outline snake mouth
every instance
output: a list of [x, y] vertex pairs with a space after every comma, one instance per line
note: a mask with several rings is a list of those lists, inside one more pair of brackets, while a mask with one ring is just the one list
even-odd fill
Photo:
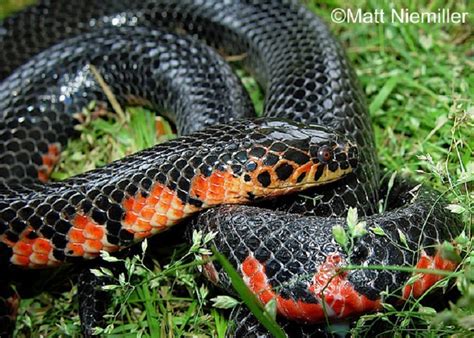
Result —
[[[318, 164], [320, 165], [315, 165], [316, 169], [310, 170], [308, 174], [309, 178], [300, 182], [297, 182], [290, 180], [279, 186], [269, 186], [267, 189], [273, 192], [281, 191], [284, 193], [291, 191], [301, 191], [315, 187], [321, 186], [335, 182], [340, 180], [349, 174], [353, 172], [352, 167], [345, 169], [338, 169], [332, 172], [325, 164]], [[316, 176], [320, 176], [315, 181], [314, 177]], [[318, 173], [322, 171], [322, 174]]]

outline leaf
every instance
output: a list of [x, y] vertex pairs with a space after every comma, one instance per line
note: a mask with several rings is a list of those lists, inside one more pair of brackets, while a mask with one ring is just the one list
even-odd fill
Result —
[[353, 227], [355, 227], [358, 222], [358, 213], [357, 208], [350, 207], [348, 211], [347, 217], [346, 220], [348, 226], [351, 231]]
[[147, 249], [148, 245], [148, 243], [147, 239], [144, 239], [141, 244], [141, 247], [142, 253], [145, 253]]
[[[107, 262], [112, 263], [118, 262], [121, 260], [119, 259], [118, 258], [114, 256], [110, 256], [110, 255], [107, 251], [107, 255], [103, 255], [101, 254], [103, 260]], [[105, 252], [104, 250], [103, 252]]]
[[469, 241], [468, 237], [466, 235], [464, 230], [463, 230], [460, 235], [457, 236], [454, 241], [458, 244], [460, 245], [464, 245], [468, 243]]
[[124, 273], [120, 273], [118, 279], [120, 285], [123, 286], [126, 284], [125, 278], [125, 274]]
[[392, 173], [389, 180], [388, 185], [388, 190], [391, 191], [392, 187], [393, 189], [394, 184], [397, 174], [396, 170], [395, 172]]
[[374, 227], [371, 227], [370, 230], [376, 235], [381, 236], [385, 236], [386, 234], [382, 228], [378, 226]]
[[104, 267], [100, 267], [101, 272], [105, 275], [110, 277], [114, 277], [114, 276], [113, 272], [109, 269]]
[[348, 237], [345, 230], [344, 229], [341, 225], [337, 225], [332, 228], [332, 234], [335, 240], [342, 248], [346, 249], [348, 242]]
[[422, 278], [422, 274], [416, 274], [412, 276], [407, 280], [408, 281], [404, 284], [407, 285], [412, 285], [417, 281]]
[[434, 308], [426, 306], [420, 306], [418, 310], [419, 313], [425, 314], [430, 316], [434, 316], [438, 313], [437, 312]]
[[401, 323], [400, 324], [401, 327], [403, 328], [407, 327], [410, 323], [410, 319], [409, 317], [404, 319], [403, 319]]
[[388, 311], [392, 312], [396, 312], [396, 310], [394, 306], [388, 303], [382, 303], [383, 308], [387, 310]]
[[464, 207], [458, 204], [448, 204], [445, 208], [453, 213], [457, 214], [461, 214], [465, 212], [467, 210]]
[[378, 111], [382, 106], [393, 90], [401, 79], [400, 76], [394, 76], [389, 79], [384, 85], [376, 96], [371, 103], [369, 107], [369, 110], [372, 115]]
[[208, 233], [204, 236], [203, 244], [207, 244], [208, 243], [214, 239], [216, 237], [217, 233], [216, 231], [212, 232], [212, 231]]
[[104, 275], [100, 270], [96, 269], [90, 269], [90, 271], [94, 276], [99, 277], [99, 278], [104, 276]]
[[399, 229], [397, 229], [397, 233], [398, 232], [401, 243], [406, 247], [408, 247], [407, 239], [404, 233]]
[[230, 309], [240, 304], [240, 302], [231, 296], [221, 295], [210, 299], [213, 304], [212, 305], [213, 307], [223, 309]]
[[272, 298], [265, 306], [265, 310], [270, 316], [273, 320], [276, 320], [277, 310], [277, 305], [276, 298]]
[[441, 250], [440, 250], [442, 258], [454, 262], [458, 263], [462, 261], [461, 257], [456, 250], [454, 246], [450, 243], [446, 241], [444, 241], [441, 246]]
[[360, 221], [362, 222], [357, 223], [353, 230], [353, 234], [352, 232], [353, 237], [358, 238], [364, 236], [367, 232], [366, 226], [367, 226], [366, 222], [364, 221]]
[[192, 237], [192, 248], [189, 250], [192, 251], [192, 252], [196, 250], [201, 246], [202, 240], [202, 233], [201, 231], [193, 230]]

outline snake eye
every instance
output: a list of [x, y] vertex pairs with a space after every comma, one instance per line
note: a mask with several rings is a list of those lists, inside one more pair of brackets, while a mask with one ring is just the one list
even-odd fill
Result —
[[330, 161], [333, 157], [333, 152], [331, 148], [327, 146], [322, 146], [318, 151], [318, 158], [320, 161], [321, 162], [326, 162]]

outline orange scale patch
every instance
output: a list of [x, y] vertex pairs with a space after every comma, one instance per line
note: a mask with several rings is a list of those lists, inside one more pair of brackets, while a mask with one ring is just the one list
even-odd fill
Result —
[[183, 209], [170, 209], [168, 213], [169, 219], [174, 220], [179, 220], [185, 217], [185, 214]]
[[102, 250], [103, 246], [102, 242], [100, 240], [96, 240], [90, 239], [92, 240], [87, 240], [83, 243], [83, 247], [85, 252], [90, 254], [91, 253], [97, 253], [97, 254]]
[[23, 256], [29, 256], [31, 253], [32, 255], [33, 249], [31, 243], [26, 243], [22, 241], [20, 241], [15, 244], [12, 249], [13, 251], [13, 253]]
[[152, 233], [151, 231], [144, 231], [142, 232], [138, 232], [134, 233], [134, 239], [138, 241], [149, 237], [153, 234]]
[[236, 178], [229, 172], [225, 172], [215, 171], [208, 177], [201, 175], [196, 176], [191, 183], [190, 196], [201, 200], [204, 204], [209, 206], [219, 204], [225, 201], [229, 202], [239, 194], [240, 186], [240, 180]]
[[125, 210], [129, 210], [129, 211], [133, 210], [134, 204], [134, 199], [131, 198], [127, 198], [127, 199], [123, 201], [123, 206]]
[[209, 188], [209, 184], [207, 178], [202, 175], [198, 175], [200, 176], [197, 176], [193, 179], [192, 184], [190, 191], [190, 197], [200, 199], [204, 201], [207, 197], [207, 193]]
[[84, 229], [89, 222], [89, 218], [87, 216], [78, 214], [78, 216], [77, 214], [72, 222], [72, 223], [76, 228], [80, 229]]
[[141, 210], [140, 215], [143, 218], [149, 220], [151, 220], [155, 213], [154, 205], [150, 203], [150, 204], [147, 205]]
[[258, 260], [253, 257], [249, 256], [244, 261], [241, 266], [241, 270], [244, 276], [244, 280], [253, 293], [258, 297], [263, 304], [267, 304], [270, 300], [275, 299], [277, 307], [277, 312], [281, 315], [292, 320], [309, 321], [316, 315], [323, 318], [323, 314], [322, 307], [318, 304], [305, 303], [301, 301], [297, 301], [290, 299], [285, 299], [273, 291], [271, 286], [266, 279], [265, 268]]
[[[104, 243], [106, 243], [106, 234], [104, 226], [96, 223], [89, 216], [77, 214], [72, 221], [73, 227], [69, 230], [68, 235], [69, 242], [66, 247], [66, 254], [69, 256], [89, 258], [95, 258], [100, 250], [104, 249]], [[116, 249], [116, 246], [109, 246], [108, 248]]]
[[156, 214], [153, 218], [152, 220], [153, 224], [157, 224], [154, 227], [158, 229], [163, 229], [167, 228], [168, 218], [166, 215]]
[[86, 226], [83, 231], [83, 234], [86, 239], [96, 240], [100, 240], [104, 237], [105, 233], [103, 226], [97, 225], [97, 224], [93, 222], [89, 222]]
[[84, 236], [83, 229], [78, 229], [74, 227], [73, 227], [69, 230], [68, 237], [69, 241], [73, 243], [83, 243], [86, 239]]
[[48, 255], [53, 248], [53, 246], [49, 239], [42, 238], [38, 238], [34, 240], [33, 241], [32, 248], [35, 253]]
[[24, 266], [25, 267], [30, 265], [30, 260], [29, 256], [19, 255], [14, 253], [10, 259], [10, 262], [15, 265], [22, 266]]
[[122, 204], [125, 211], [125, 215], [123, 223], [125, 229], [134, 235], [135, 240], [139, 240], [148, 237], [165, 229], [169, 226], [174, 224], [187, 215], [183, 212], [185, 207], [181, 200], [177, 196], [175, 192], [161, 184], [155, 184], [152, 188], [149, 195], [145, 198], [139, 193], [137, 197], [129, 197]]
[[298, 178], [302, 173], [306, 173], [306, 177], [310, 176], [309, 174], [314, 165], [312, 163], [308, 163], [298, 167], [293, 175], [294, 178]]
[[36, 266], [44, 266], [48, 265], [49, 260], [49, 256], [48, 254], [32, 253], [34, 254], [30, 255], [30, 263]]
[[149, 232], [151, 231], [152, 227], [149, 220], [145, 220], [140, 218], [137, 218], [137, 219], [133, 225], [132, 224], [131, 230], [136, 233]]
[[140, 213], [143, 208], [145, 207], [146, 203], [146, 198], [142, 196], [140, 196], [135, 198], [134, 198], [133, 202], [134, 201], [132, 210], [137, 213]]
[[79, 257], [85, 256], [84, 255], [85, 250], [84, 252], [83, 244], [73, 243], [68, 243], [66, 246], [66, 252], [68, 252], [68, 256]]
[[248, 256], [242, 264], [241, 267], [242, 271], [247, 277], [251, 278], [253, 274], [255, 274], [259, 269], [261, 265], [259, 261], [255, 258]]
[[[126, 226], [130, 226], [136, 223], [138, 217], [135, 213], [131, 212], [127, 212], [125, 215], [124, 219], [122, 223]], [[130, 230], [130, 227], [124, 227], [128, 230]]]
[[277, 305], [283, 315], [287, 318], [295, 320], [302, 320], [304, 316], [300, 309], [299, 310], [298, 302], [289, 299], [285, 299], [281, 296], [277, 296]]

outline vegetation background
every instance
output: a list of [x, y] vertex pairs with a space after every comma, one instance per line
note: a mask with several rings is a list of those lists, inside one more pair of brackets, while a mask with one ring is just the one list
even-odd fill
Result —
[[[356, 337], [366, 335], [371, 326], [379, 320], [387, 323], [386, 333], [397, 337], [409, 335], [435, 336], [444, 335], [464, 336], [474, 334], [474, 256], [472, 248], [474, 162], [472, 157], [474, 146], [474, 116], [473, 93], [474, 84], [473, 13], [473, 2], [428, 0], [409, 1], [331, 0], [306, 1], [306, 5], [325, 19], [345, 48], [355, 68], [367, 96], [375, 133], [380, 162], [390, 172], [407, 173], [418, 181], [430, 184], [448, 197], [451, 211], [461, 214], [466, 224], [465, 235], [456, 246], [463, 258], [460, 268], [449, 277], [456, 282], [450, 287], [445, 280], [439, 283], [438, 287], [458, 289], [460, 296], [449, 303], [443, 311], [438, 311], [417, 301], [411, 301], [401, 308], [396, 309], [387, 305], [385, 313], [365, 315], [355, 323], [352, 332]], [[140, 257], [126, 260], [133, 278], [119, 281], [109, 287], [116, 290], [115, 308], [108, 318], [109, 324], [107, 332], [113, 335], [128, 336], [200, 336], [223, 337], [228, 323], [225, 313], [215, 307], [231, 307], [235, 302], [208, 288], [197, 272], [199, 261], [195, 259], [205, 239], [196, 237], [192, 248], [179, 243], [163, 251], [164, 261], [158, 262], [152, 271], [144, 266]], [[108, 114], [106, 119], [86, 118], [82, 127], [84, 131], [80, 139], [71, 142], [63, 154], [63, 161], [54, 174], [57, 180], [105, 163], [172, 136], [168, 136], [169, 127], [162, 123], [165, 134], [157, 137], [153, 127], [154, 115], [141, 108], [128, 109], [123, 120]], [[16, 336], [67, 336], [80, 334], [74, 286], [72, 290], [54, 296], [44, 293], [34, 298], [22, 301]], [[469, 13], [469, 21], [463, 24], [431, 23], [403, 24], [388, 22], [381, 24], [336, 23], [330, 20], [330, 13], [335, 8], [361, 10], [365, 12], [405, 8], [411, 11], [435, 11], [440, 8]], [[253, 79], [242, 70], [238, 70], [257, 107], [262, 108], [262, 93]], [[0, 19], [34, 1], [28, 0], [0, 0]]]

